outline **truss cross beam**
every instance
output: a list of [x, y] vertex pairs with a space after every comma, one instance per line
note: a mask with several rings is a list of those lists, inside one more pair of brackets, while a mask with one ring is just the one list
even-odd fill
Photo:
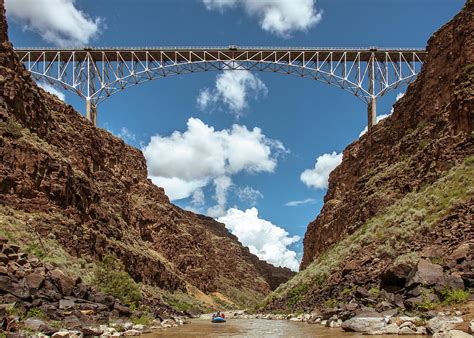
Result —
[[388, 92], [413, 81], [419, 72], [427, 54], [424, 49], [402, 48], [325, 48], [245, 47], [231, 46], [227, 47], [174, 47], [56, 49], [52, 48], [16, 48], [16, 52], [25, 66], [32, 74], [34, 78], [74, 92], [86, 101], [86, 116], [95, 125], [98, 105], [110, 96], [131, 86], [162, 77], [215, 70], [239, 70], [273, 72], [318, 80], [348, 91], [366, 103], [368, 107], [368, 125], [369, 131], [376, 122], [376, 100]]

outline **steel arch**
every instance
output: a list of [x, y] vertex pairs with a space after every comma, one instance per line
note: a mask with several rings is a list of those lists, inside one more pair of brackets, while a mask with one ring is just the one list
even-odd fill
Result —
[[321, 81], [350, 92], [369, 105], [369, 128], [375, 123], [375, 101], [388, 91], [413, 81], [419, 72], [426, 54], [425, 50], [417, 49], [336, 48], [265, 48], [249, 47], [236, 49], [232, 48], [163, 47], [161, 48], [99, 48], [69, 49], [21, 48], [16, 50], [26, 68], [39, 80], [45, 80], [54, 86], [59, 86], [72, 91], [86, 99], [88, 118], [95, 122], [96, 106], [112, 95], [129, 87], [159, 78], [198, 72], [236, 70], [271, 72], [296, 76]]

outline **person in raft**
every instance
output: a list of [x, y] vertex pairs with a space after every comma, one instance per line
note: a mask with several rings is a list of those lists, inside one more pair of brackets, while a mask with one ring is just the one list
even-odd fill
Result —
[[212, 317], [213, 320], [214, 318], [219, 317], [225, 319], [225, 317], [224, 313], [220, 313], [220, 311], [217, 311], [219, 312], [213, 314]]

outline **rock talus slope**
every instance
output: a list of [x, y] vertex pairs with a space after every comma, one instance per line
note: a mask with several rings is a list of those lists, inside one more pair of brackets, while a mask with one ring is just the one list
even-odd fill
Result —
[[[267, 293], [294, 274], [290, 270], [274, 267], [258, 259], [218, 222], [183, 210], [170, 203], [162, 188], [153, 185], [147, 177], [146, 163], [141, 152], [104, 130], [94, 127], [71, 107], [38, 87], [16, 57], [7, 37], [7, 24], [3, 15], [0, 21], [0, 203], [9, 214], [22, 214], [21, 221], [29, 224], [42, 236], [56, 240], [72, 255], [98, 261], [106, 254], [114, 254], [122, 260], [128, 272], [136, 281], [170, 290], [186, 290], [189, 284], [206, 293], [219, 291], [224, 293], [234, 291], [247, 295], [249, 299]], [[3, 0], [0, 9], [4, 12]]]

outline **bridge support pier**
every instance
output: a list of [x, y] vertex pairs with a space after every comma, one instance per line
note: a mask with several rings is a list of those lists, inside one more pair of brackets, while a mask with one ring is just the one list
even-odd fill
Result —
[[96, 126], [97, 112], [97, 108], [96, 104], [92, 102], [90, 98], [86, 98], [86, 117], [89, 121], [93, 123], [94, 126]]
[[376, 121], [376, 98], [374, 97], [373, 96], [368, 104], [368, 131], [370, 132], [373, 127], [377, 122]]

